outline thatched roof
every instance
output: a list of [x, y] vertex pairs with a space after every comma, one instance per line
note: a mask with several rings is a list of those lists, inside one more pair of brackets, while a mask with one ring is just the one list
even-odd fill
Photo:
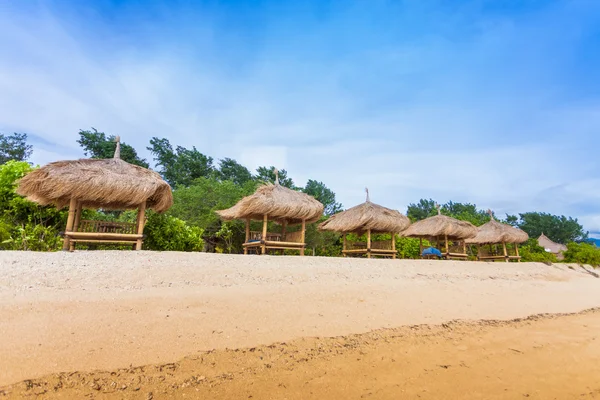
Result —
[[490, 215], [491, 220], [487, 223], [478, 228], [478, 234], [473, 238], [465, 240], [467, 244], [484, 244], [507, 243], [522, 243], [528, 240], [529, 237], [527, 233], [522, 230], [506, 224], [501, 223], [495, 220], [491, 211], [487, 211]]
[[239, 202], [229, 209], [217, 211], [218, 215], [225, 220], [243, 219], [262, 220], [265, 214], [269, 220], [281, 223], [285, 221], [289, 224], [301, 223], [303, 219], [307, 222], [315, 222], [322, 216], [324, 209], [324, 205], [310, 195], [281, 186], [277, 179], [275, 184], [266, 184], [259, 187], [254, 194], [243, 198]]
[[559, 254], [562, 252], [567, 250], [567, 246], [563, 244], [556, 243], [550, 239], [545, 235], [542, 233], [540, 237], [538, 239], [538, 244], [542, 247], [547, 251], [554, 254]]
[[416, 222], [409, 226], [401, 235], [406, 237], [429, 238], [444, 237], [447, 235], [448, 239], [455, 240], [468, 239], [476, 236], [478, 228], [469, 222], [458, 220], [441, 214], [439, 206], [438, 207], [438, 215]]
[[60, 209], [68, 205], [72, 197], [81, 201], [84, 208], [122, 210], [137, 208], [146, 200], [146, 207], [161, 213], [170, 208], [173, 203], [172, 191], [168, 183], [163, 180], [159, 174], [142, 167], [130, 164], [120, 159], [120, 144], [117, 137], [117, 147], [114, 159], [84, 159], [68, 161], [59, 161], [48, 164], [31, 172], [20, 180], [17, 193], [41, 205], [54, 205]]
[[370, 228], [372, 232], [387, 233], [398, 233], [406, 229], [410, 224], [410, 220], [405, 216], [399, 212], [376, 204], [370, 201], [367, 190], [367, 198], [366, 202], [334, 215], [324, 222], [319, 225], [319, 230], [347, 233], [353, 232], [359, 234], [366, 232]]

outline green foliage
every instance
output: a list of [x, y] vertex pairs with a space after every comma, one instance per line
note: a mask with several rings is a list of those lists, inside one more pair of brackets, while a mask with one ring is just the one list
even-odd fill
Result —
[[[477, 209], [476, 204], [462, 203], [457, 203], [450, 201], [449, 202], [441, 206], [440, 210], [442, 214], [461, 220], [470, 222], [476, 226], [481, 226], [490, 220], [489, 216], [486, 211]], [[437, 210], [435, 206], [436, 202], [431, 199], [421, 199], [418, 203], [409, 205], [407, 211], [407, 215], [413, 222], [422, 220], [432, 216], [437, 215]]]
[[[262, 167], [257, 168], [255, 178], [262, 182], [269, 183], [275, 183], [276, 176], [275, 172], [276, 168], [274, 166], [266, 167], [262, 166]], [[280, 185], [288, 188], [296, 190], [297, 188], [291, 178], [287, 176], [287, 171], [284, 169], [278, 170], [279, 181]]]
[[[116, 138], [114, 135], [107, 136], [104, 132], [100, 132], [93, 128], [90, 130], [80, 130], [79, 133], [80, 138], [77, 141], [84, 150], [84, 154], [90, 158], [105, 159], [113, 158], [115, 152], [116, 146], [115, 142]], [[120, 158], [126, 162], [146, 168], [148, 168], [149, 164], [145, 159], [141, 159], [133, 147], [123, 142], [121, 142]]]
[[62, 241], [58, 233], [66, 221], [66, 212], [57, 210], [52, 207], [41, 207], [21, 197], [16, 194], [17, 181], [33, 169], [31, 165], [23, 161], [10, 161], [0, 166], [0, 249], [11, 250], [30, 250], [47, 251], [59, 249]]
[[165, 251], [202, 251], [204, 244], [202, 237], [203, 229], [187, 225], [185, 221], [179, 219], [165, 214], [159, 214], [151, 211], [148, 212], [147, 221], [144, 232], [146, 235], [144, 242], [144, 248], [148, 250]]
[[238, 185], [242, 186], [246, 184], [253, 179], [251, 172], [245, 167], [234, 160], [230, 158], [227, 158], [220, 160], [219, 169], [217, 172], [217, 177], [221, 180], [229, 180], [233, 182]]
[[27, 143], [27, 134], [21, 133], [14, 133], [11, 135], [5, 135], [0, 132], [0, 164], [3, 164], [9, 161], [25, 161], [32, 155], [32, 146]]
[[564, 252], [564, 261], [570, 263], [587, 264], [595, 267], [600, 266], [600, 249], [594, 245], [587, 243], [579, 243], [571, 242], [567, 244], [567, 251]]
[[581, 241], [587, 239], [588, 233], [584, 231], [582, 226], [578, 222], [578, 220], [570, 217], [559, 216], [546, 213], [534, 212], [520, 214], [520, 218], [518, 225], [521, 229], [528, 233], [531, 238], [537, 238], [543, 233], [549, 238], [555, 242], [565, 244], [574, 241]]
[[336, 197], [334, 192], [330, 189], [323, 183], [315, 180], [309, 179], [303, 191], [303, 192], [312, 196], [319, 201], [324, 205], [324, 213], [326, 216], [330, 216], [338, 212], [342, 211], [343, 207], [341, 204], [336, 202]]
[[407, 217], [413, 222], [422, 220], [437, 214], [437, 211], [435, 207], [435, 201], [431, 199], [428, 200], [424, 199], [420, 199], [418, 203], [414, 204], [414, 203], [409, 204], [407, 211]]
[[191, 150], [178, 145], [174, 151], [168, 139], [153, 137], [150, 141], [151, 146], [147, 148], [153, 155], [160, 172], [163, 177], [172, 187], [181, 186], [188, 186], [192, 184], [195, 179], [211, 176], [215, 171], [213, 164], [213, 159], [201, 153], [194, 146]]
[[528, 241], [519, 247], [520, 257], [521, 255], [521, 261], [526, 262], [535, 262], [552, 263], [556, 263], [557, 259], [555, 255], [551, 253], [545, 251], [545, 249], [539, 245], [536, 238], [530, 238]]
[[[420, 246], [419, 239], [397, 236], [396, 237], [396, 247], [398, 254], [400, 258], [416, 259], [420, 259]], [[428, 242], [425, 241], [424, 245], [428, 246]]]
[[310, 251], [306, 253], [318, 256], [342, 256], [342, 250], [341, 235], [335, 232], [323, 231], [318, 231], [318, 224], [326, 220], [328, 217], [324, 217], [316, 223], [308, 224], [306, 227], [306, 232], [305, 236], [306, 248]]

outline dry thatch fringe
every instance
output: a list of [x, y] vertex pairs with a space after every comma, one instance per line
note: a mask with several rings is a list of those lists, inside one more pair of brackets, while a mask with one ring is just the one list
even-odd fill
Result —
[[473, 238], [465, 240], [467, 244], [487, 244], [510, 243], [522, 243], [528, 240], [528, 234], [520, 229], [499, 222], [494, 219], [492, 212], [488, 210], [491, 220], [487, 223], [479, 227], [477, 235]]
[[41, 205], [55, 205], [59, 210], [69, 204], [71, 197], [80, 200], [84, 208], [117, 210], [136, 209], [146, 200], [146, 207], [159, 212], [164, 212], [172, 206], [173, 202], [171, 187], [163, 180], [159, 174], [142, 167], [130, 164], [118, 158], [120, 147], [118, 141], [114, 159], [85, 159], [53, 162], [31, 172], [20, 180], [17, 193]]
[[410, 220], [405, 216], [399, 212], [376, 204], [371, 202], [367, 191], [367, 198], [366, 202], [334, 215], [324, 222], [319, 225], [319, 230], [346, 233], [354, 232], [352, 233], [362, 234], [370, 228], [372, 232], [387, 233], [398, 233], [404, 231], [410, 224]]
[[452, 240], [458, 240], [471, 238], [476, 236], [478, 228], [469, 222], [455, 219], [447, 216], [441, 215], [439, 205], [436, 205], [438, 211], [438, 215], [416, 222], [409, 226], [401, 235], [406, 237], [425, 238], [430, 238], [447, 237]]
[[264, 215], [267, 215], [269, 220], [281, 223], [285, 221], [289, 224], [301, 223], [303, 219], [307, 222], [315, 222], [323, 215], [324, 205], [311, 196], [301, 192], [295, 191], [280, 185], [277, 181], [276, 184], [266, 184], [259, 187], [254, 194], [243, 198], [235, 205], [229, 209], [217, 211], [218, 215], [225, 220], [243, 219], [262, 220]]

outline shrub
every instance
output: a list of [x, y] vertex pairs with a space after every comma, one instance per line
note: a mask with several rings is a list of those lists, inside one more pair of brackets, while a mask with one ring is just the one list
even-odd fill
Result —
[[600, 249], [594, 245], [586, 243], [578, 243], [572, 242], [567, 245], [568, 250], [563, 253], [565, 257], [564, 261], [570, 263], [587, 264], [596, 267], [600, 265]]
[[193, 227], [186, 224], [183, 220], [164, 214], [160, 214], [150, 211], [148, 214], [147, 221], [144, 232], [147, 236], [144, 242], [144, 248], [148, 250], [167, 251], [202, 251], [204, 244], [202, 237], [203, 230], [197, 227]]
[[551, 253], [545, 251], [545, 249], [539, 245], [536, 239], [531, 238], [524, 244], [520, 246], [520, 252], [521, 260], [525, 262], [535, 262], [552, 263], [556, 263], [557, 259], [555, 255]]

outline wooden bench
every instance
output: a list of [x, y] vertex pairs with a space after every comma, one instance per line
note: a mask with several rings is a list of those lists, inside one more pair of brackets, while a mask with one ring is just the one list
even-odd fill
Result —
[[82, 220], [77, 228], [77, 231], [71, 231], [63, 232], [62, 236], [69, 239], [69, 250], [73, 251], [76, 243], [95, 243], [118, 244], [130, 245], [135, 246], [139, 241], [144, 239], [145, 235], [136, 233], [136, 224], [123, 222], [104, 221]]
[[371, 241], [370, 249], [367, 245], [367, 242], [347, 242], [345, 250], [341, 250], [344, 256], [366, 256], [369, 258], [372, 256], [387, 257], [391, 257], [395, 259], [397, 255], [397, 251], [392, 247], [395, 247], [391, 240], [383, 240], [379, 241]]
[[247, 253], [252, 250], [258, 254], [262, 253], [263, 248], [267, 251], [272, 250], [276, 251], [279, 250], [283, 251], [288, 250], [296, 250], [300, 251], [300, 255], [304, 255], [304, 251], [306, 244], [302, 241], [303, 235], [303, 231], [289, 232], [284, 234], [276, 233], [266, 233], [264, 241], [261, 232], [256, 232], [252, 231], [250, 234], [250, 240], [243, 244], [244, 252]]

